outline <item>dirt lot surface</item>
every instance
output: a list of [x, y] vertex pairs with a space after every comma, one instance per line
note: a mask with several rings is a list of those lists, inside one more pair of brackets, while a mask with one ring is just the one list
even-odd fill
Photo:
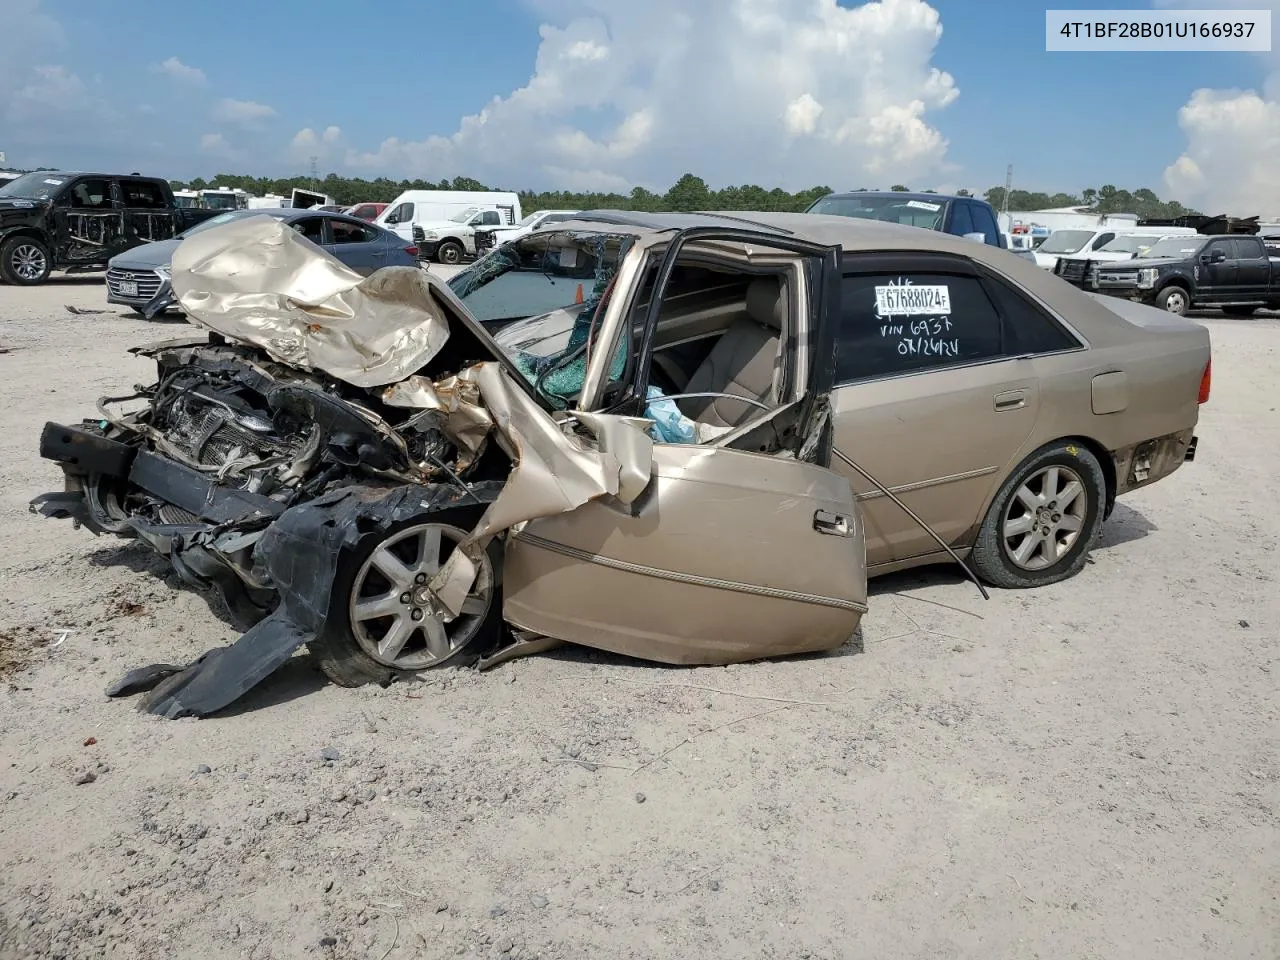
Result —
[[28, 498], [60, 485], [60, 472], [35, 454], [42, 422], [87, 417], [97, 397], [151, 379], [152, 367], [125, 354], [127, 346], [184, 333], [181, 323], [150, 323], [116, 312], [74, 315], [64, 307], [104, 308], [101, 283], [62, 280], [36, 290], [0, 289], [0, 683], [0, 957], [189, 958], [632, 958], [1268, 958], [1280, 957], [1280, 608], [1276, 479], [1280, 472], [1280, 321], [1207, 318], [1215, 348], [1213, 400], [1203, 410], [1198, 461], [1119, 505], [1090, 564], [1077, 579], [1035, 592], [996, 592], [987, 603], [947, 568], [876, 581], [860, 640], [831, 656], [712, 669], [662, 669], [577, 650], [511, 663], [487, 674], [447, 671], [428, 683], [346, 691], [326, 684], [304, 655], [222, 718], [165, 722], [103, 697], [104, 686], [137, 665], [185, 661], [235, 635], [198, 595], [182, 590], [148, 551], [27, 514]]

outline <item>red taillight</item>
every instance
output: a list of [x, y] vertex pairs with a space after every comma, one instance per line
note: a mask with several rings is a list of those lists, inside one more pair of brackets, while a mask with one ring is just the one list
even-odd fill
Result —
[[1203, 404], [1207, 402], [1210, 396], [1211, 386], [1211, 358], [1205, 366], [1199, 388], [1198, 403]]
[[418, 253], [418, 248], [415, 246], [408, 246], [404, 248], [405, 252], [411, 256], [416, 257]]

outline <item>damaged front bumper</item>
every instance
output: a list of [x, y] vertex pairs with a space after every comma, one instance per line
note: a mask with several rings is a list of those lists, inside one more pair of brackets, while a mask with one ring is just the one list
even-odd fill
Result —
[[111, 304], [127, 306], [142, 314], [145, 319], [151, 320], [169, 310], [180, 308], [178, 298], [169, 279], [162, 277], [160, 285], [155, 294], [149, 299], [123, 296], [115, 292], [112, 286], [108, 285], [107, 303]]
[[[66, 474], [66, 490], [43, 494], [30, 501], [30, 510], [48, 518], [67, 519], [98, 534], [111, 533], [139, 538], [168, 559], [181, 580], [202, 591], [217, 593], [239, 621], [246, 626], [265, 615], [272, 602], [271, 584], [253, 577], [246, 560], [265, 527], [285, 510], [279, 502], [222, 484], [179, 463], [85, 429], [48, 422], [41, 436], [40, 456], [58, 463]], [[190, 522], [162, 523], [111, 509], [108, 490], [125, 486], [180, 509], [191, 516]]]

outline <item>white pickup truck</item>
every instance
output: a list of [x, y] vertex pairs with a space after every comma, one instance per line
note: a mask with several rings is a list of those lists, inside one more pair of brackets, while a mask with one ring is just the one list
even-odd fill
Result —
[[509, 221], [505, 211], [493, 208], [469, 207], [448, 220], [415, 223], [412, 229], [413, 240], [418, 249], [418, 259], [423, 260], [435, 260], [444, 264], [457, 264], [466, 256], [476, 256], [475, 236], [477, 229], [496, 232], [498, 242], [504, 242], [506, 232], [518, 230], [520, 226]]

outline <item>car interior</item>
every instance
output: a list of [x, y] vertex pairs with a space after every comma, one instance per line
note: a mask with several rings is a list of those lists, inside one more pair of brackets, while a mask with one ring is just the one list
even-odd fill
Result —
[[[665, 409], [684, 422], [684, 442], [708, 443], [736, 435], [774, 417], [781, 407], [795, 407], [803, 391], [795, 391], [795, 351], [787, 348], [796, 339], [798, 257], [755, 249], [749, 258], [729, 247], [691, 244], [682, 250], [664, 289], [656, 325], [646, 345], [645, 331], [662, 249], [653, 252], [629, 311], [631, 319], [616, 347], [601, 407], [616, 411], [634, 397], [663, 402]], [[586, 281], [586, 302], [552, 307], [543, 315], [528, 307], [542, 296], [553, 297], [566, 261], [557, 249], [565, 241], [548, 238], [517, 246], [506, 254], [530, 259], [526, 270], [538, 285], [513, 292], [524, 312], [536, 314], [523, 324], [512, 325], [498, 338], [540, 393], [566, 408], [576, 405], [611, 287], [612, 263], [591, 283], [600, 264], [583, 249], [574, 254], [569, 272]], [[462, 291], [468, 306], [479, 308], [486, 319], [493, 296]], [[650, 363], [641, 362], [647, 345]], [[772, 434], [763, 446], [777, 442]]]

